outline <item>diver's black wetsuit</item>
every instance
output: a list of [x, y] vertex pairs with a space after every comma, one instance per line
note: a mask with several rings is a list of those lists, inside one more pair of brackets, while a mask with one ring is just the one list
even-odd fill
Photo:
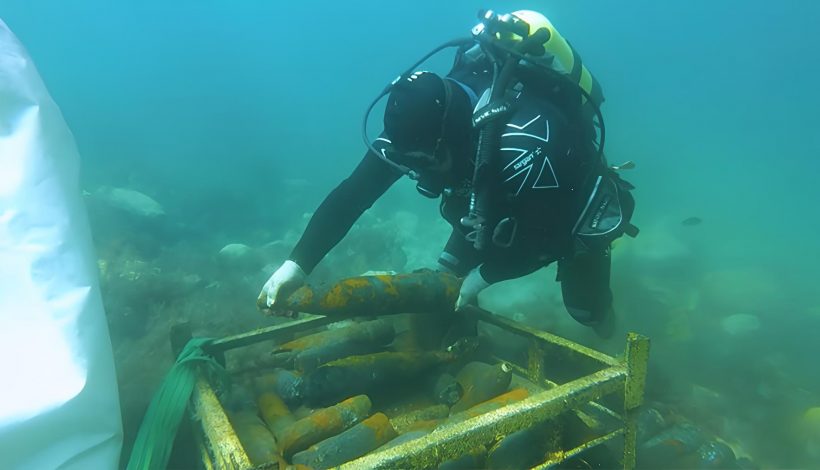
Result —
[[[594, 161], [593, 152], [583, 148], [581, 132], [550, 97], [525, 84], [524, 89], [513, 100], [514, 112], [508, 120], [501, 141], [501, 184], [506, 196], [502, 211], [504, 216], [514, 217], [518, 223], [515, 237], [509, 247], [494, 246], [479, 253], [465, 238], [467, 231], [458, 221], [467, 214], [475, 139], [451, 151], [457, 161], [468, 163], [454, 170], [446, 182], [450, 194], [442, 197], [441, 214], [454, 228], [439, 261], [460, 277], [479, 265], [483, 279], [491, 283], [523, 276], [555, 261], [559, 262], [559, 278], [566, 307], [576, 320], [584, 324], [596, 323], [610, 307], [612, 298], [609, 286], [610, 262], [608, 245], [580, 253], [575, 251], [573, 230], [591, 192], [590, 180], [603, 172], [603, 163]], [[335, 188], [319, 206], [290, 257], [308, 273], [345, 235], [360, 216], [402, 175], [369, 151], [350, 176]], [[477, 79], [475, 73], [457, 78], [479, 95], [485, 90], [476, 88], [487, 81]], [[455, 85], [453, 99], [469, 100], [468, 91]]]

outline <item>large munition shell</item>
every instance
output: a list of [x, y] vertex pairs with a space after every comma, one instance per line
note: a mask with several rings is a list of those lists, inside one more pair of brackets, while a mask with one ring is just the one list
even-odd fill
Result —
[[307, 417], [297, 421], [291, 426], [280, 434], [279, 447], [283, 455], [287, 458], [307, 448], [312, 445], [339, 433], [360, 421], [368, 415], [372, 406], [369, 398], [364, 395], [359, 395], [327, 408], [316, 411]]
[[348, 461], [362, 456], [384, 444], [397, 436], [396, 432], [392, 427], [388, 418], [382, 413], [377, 413], [340, 434], [318, 443], [305, 450], [294, 455], [292, 460], [294, 464], [301, 465], [316, 469], [324, 469], [336, 466]]
[[268, 355], [262, 355], [254, 359], [253, 364], [257, 369], [282, 368], [287, 369], [293, 369], [293, 362], [298, 352], [292, 351], [283, 351], [281, 352], [273, 352]]
[[396, 446], [415, 439], [426, 436], [430, 432], [426, 430], [419, 430], [417, 431], [410, 431], [399, 435], [380, 447], [373, 452], [379, 452]]
[[448, 373], [443, 373], [433, 377], [431, 384], [432, 397], [435, 402], [449, 406], [452, 406], [461, 400], [464, 393], [464, 388], [455, 377]]
[[500, 408], [507, 405], [523, 400], [529, 396], [528, 390], [524, 388], [515, 388], [503, 394], [476, 405], [468, 409], [452, 415], [439, 426], [442, 427], [469, 419]]
[[264, 393], [258, 397], [257, 402], [261, 417], [273, 435], [279, 440], [282, 433], [294, 423], [295, 419], [286, 405], [281, 398], [272, 393]]
[[273, 436], [259, 417], [254, 412], [246, 411], [241, 411], [231, 415], [230, 420], [233, 426], [234, 430], [242, 445], [252, 464], [259, 465], [270, 462], [276, 462], [278, 457], [276, 441]]
[[[379, 352], [394, 339], [395, 332], [391, 322], [383, 319], [358, 323], [342, 329], [330, 330], [336, 335], [326, 335], [321, 342], [298, 352], [294, 359], [294, 368], [303, 371], [310, 371], [325, 363], [351, 356]], [[283, 349], [288, 345], [282, 345]]]
[[337, 402], [342, 399], [355, 395], [389, 391], [390, 388], [406, 384], [438, 365], [454, 360], [457, 356], [452, 352], [385, 352], [351, 357], [330, 362], [319, 367], [304, 376], [303, 396], [308, 404], [319, 405]]
[[487, 453], [485, 446], [479, 446], [457, 458], [446, 461], [439, 465], [438, 470], [473, 470], [481, 468], [485, 468], [484, 463]]
[[505, 469], [514, 470], [524, 468], [530, 468], [544, 461], [548, 452], [558, 442], [550, 442], [547, 422], [542, 422], [521, 430], [511, 433], [500, 440], [490, 448], [486, 461], [486, 468], [493, 469]]
[[[328, 316], [350, 317], [355, 316], [378, 316], [405, 313], [445, 313], [452, 312], [459, 293], [461, 280], [450, 274], [427, 270], [405, 274], [364, 276], [349, 278], [327, 286], [304, 286], [292, 294], [282, 307], [282, 309]], [[259, 308], [268, 311], [264, 298], [260, 297]]]
[[431, 419], [429, 420], [423, 420], [417, 421], [409, 425], [406, 429], [406, 433], [412, 432], [423, 431], [428, 433], [431, 432], [439, 426], [444, 419]]
[[435, 313], [431, 314], [409, 314], [396, 317], [396, 329], [400, 331], [392, 345], [393, 349], [400, 351], [423, 350], [432, 350], [441, 348], [444, 343], [443, 339], [451, 325], [459, 315], [445, 315]]
[[265, 393], [273, 393], [279, 397], [290, 406], [298, 406], [302, 399], [303, 382], [303, 378], [290, 371], [283, 369], [275, 369], [259, 376], [254, 379], [254, 383], [257, 395], [261, 395]]
[[682, 423], [665, 430], [639, 446], [637, 454], [639, 467], [648, 468], [670, 467], [676, 464], [680, 465], [680, 459], [693, 456], [700, 447], [707, 442], [706, 437], [700, 429], [690, 424]]
[[455, 377], [463, 389], [463, 394], [460, 400], [452, 407], [451, 411], [457, 413], [501, 394], [507, 390], [510, 384], [512, 376], [512, 369], [507, 363], [492, 365], [480, 362], [471, 362], [464, 366]]
[[275, 348], [273, 352], [302, 352], [310, 349], [335, 343], [351, 341], [380, 341], [382, 345], [389, 343], [394, 335], [392, 322], [382, 319], [359, 322], [340, 328], [330, 329], [303, 336], [279, 345]]
[[647, 407], [643, 407], [640, 411], [637, 420], [637, 440], [638, 444], [642, 444], [649, 439], [655, 436], [663, 430], [666, 426], [666, 420], [657, 408]]
[[449, 409], [446, 405], [440, 404], [405, 413], [391, 418], [391, 422], [394, 428], [401, 434], [407, 432], [419, 423], [428, 423], [432, 421], [446, 419], [449, 414]]
[[699, 469], [717, 469], [740, 468], [737, 464], [736, 457], [733, 450], [725, 443], [717, 441], [710, 441], [698, 448], [696, 462], [694, 466]]

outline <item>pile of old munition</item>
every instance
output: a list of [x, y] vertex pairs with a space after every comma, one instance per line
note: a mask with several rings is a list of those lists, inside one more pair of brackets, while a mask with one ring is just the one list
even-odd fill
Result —
[[[319, 469], [332, 467], [368, 454], [427, 434], [442, 427], [455, 426], [467, 419], [526, 398], [529, 390], [511, 386], [512, 370], [507, 364], [478, 362], [473, 339], [462, 339], [457, 346], [435, 350], [409, 350], [395, 347], [402, 323], [385, 317], [330, 328], [277, 345], [251, 381], [257, 406], [231, 412], [232, 424], [254, 465], [273, 462]], [[547, 451], [544, 439], [537, 439], [539, 430], [535, 427], [511, 435], [489, 446], [472, 449], [459, 458], [442, 464], [441, 468], [517, 468], [542, 462]]]

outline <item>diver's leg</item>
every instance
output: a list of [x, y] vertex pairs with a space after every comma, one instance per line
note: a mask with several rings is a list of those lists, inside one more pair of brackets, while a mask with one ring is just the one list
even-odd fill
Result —
[[572, 258], [560, 260], [558, 264], [558, 279], [561, 283], [562, 294], [566, 309], [575, 320], [584, 325], [589, 326], [602, 338], [610, 338], [614, 332], [615, 324], [614, 313], [612, 307], [612, 294], [610, 286], [611, 256], [609, 248], [600, 252], [589, 252], [578, 254]]

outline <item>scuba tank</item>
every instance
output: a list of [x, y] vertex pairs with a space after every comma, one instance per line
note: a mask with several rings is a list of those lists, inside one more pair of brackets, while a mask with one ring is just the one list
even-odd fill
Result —
[[596, 161], [603, 162], [604, 126], [599, 107], [603, 100], [603, 95], [597, 82], [582, 63], [580, 57], [557, 31], [547, 18], [536, 12], [524, 10], [501, 16], [491, 11], [480, 12], [481, 22], [472, 31], [478, 45], [493, 64], [495, 73], [492, 86], [482, 99], [473, 116], [473, 124], [480, 132], [469, 212], [460, 222], [471, 231], [467, 238], [479, 252], [497, 240], [514, 238], [516, 222], [511, 218], [502, 218], [499, 206], [503, 202], [498, 179], [493, 177], [499, 172], [499, 144], [506, 118], [511, 112], [509, 94], [520, 91], [517, 78], [524, 69], [536, 69], [547, 77], [570, 83], [579, 91], [584, 118], [592, 124], [597, 117], [599, 131]]
[[[499, 21], [510, 21], [506, 16], [525, 22], [530, 27], [527, 32], [530, 36], [542, 28], [547, 29], [550, 38], [542, 44], [543, 52], [540, 56], [533, 58], [534, 61], [540, 63], [561, 74], [586, 92], [581, 98], [586, 107], [589, 100], [589, 107], [599, 107], [604, 103], [604, 98], [600, 84], [583, 63], [580, 56], [577, 52], [544, 15], [530, 10], [521, 10], [499, 17]], [[498, 33], [499, 41], [515, 41], [510, 33], [502, 30]]]

